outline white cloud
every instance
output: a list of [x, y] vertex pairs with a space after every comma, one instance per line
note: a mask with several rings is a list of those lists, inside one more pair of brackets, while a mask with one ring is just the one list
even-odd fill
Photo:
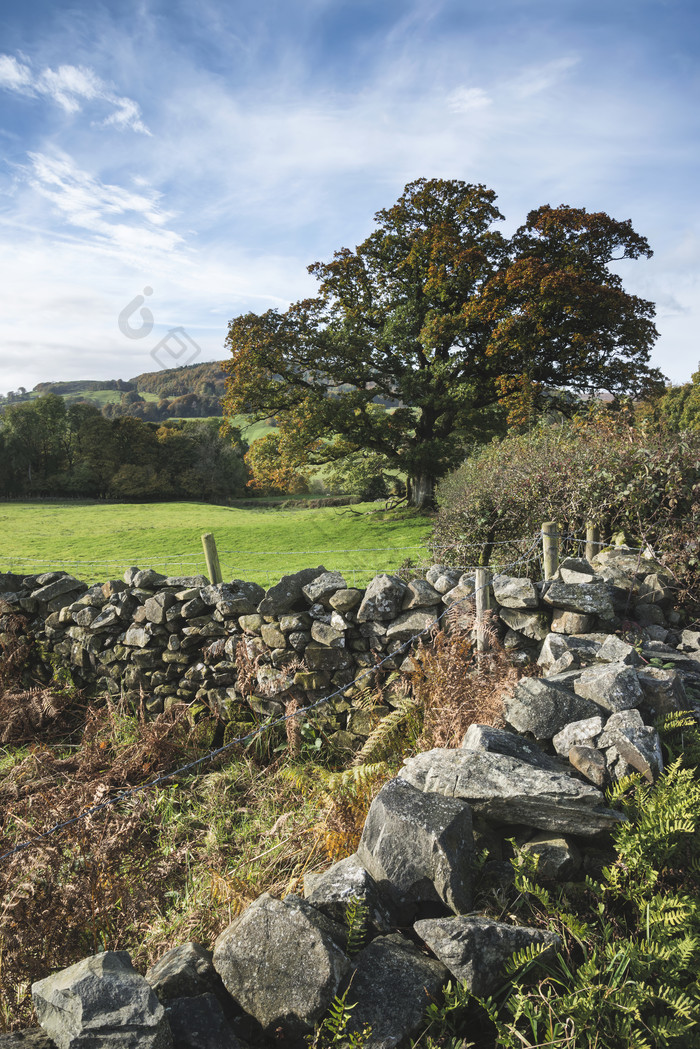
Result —
[[84, 66], [60, 65], [56, 70], [47, 67], [35, 75], [29, 63], [20, 62], [11, 55], [0, 54], [0, 87], [26, 96], [50, 98], [68, 114], [80, 113], [86, 103], [105, 103], [113, 110], [107, 117], [95, 123], [101, 126], [113, 126], [121, 130], [131, 130], [151, 136], [151, 132], [141, 119], [140, 107], [134, 100], [115, 94], [105, 82], [92, 70]]
[[448, 107], [452, 112], [459, 113], [463, 113], [478, 109], [482, 109], [492, 105], [492, 100], [484, 90], [480, 88], [472, 88], [460, 87], [452, 92], [448, 97], [447, 102]]
[[142, 181], [139, 192], [133, 192], [112, 184], [106, 184], [78, 167], [72, 159], [64, 154], [50, 156], [33, 152], [28, 154], [32, 165], [28, 177], [29, 184], [42, 196], [50, 201], [69, 224], [92, 232], [101, 241], [110, 243], [117, 248], [133, 251], [171, 251], [182, 239], [178, 234], [162, 227], [172, 215], [160, 209], [160, 194]]

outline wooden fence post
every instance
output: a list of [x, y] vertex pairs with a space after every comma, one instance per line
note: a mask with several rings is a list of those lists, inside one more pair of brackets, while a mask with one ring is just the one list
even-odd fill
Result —
[[475, 580], [476, 626], [477, 653], [484, 653], [488, 648], [486, 636], [485, 625], [486, 614], [491, 607], [491, 571], [483, 566], [476, 569]]
[[208, 575], [211, 583], [214, 584], [223, 582], [216, 544], [213, 534], [206, 533], [201, 535], [203, 549], [206, 562]]
[[590, 562], [596, 555], [601, 548], [600, 535], [600, 529], [595, 525], [589, 522], [586, 527], [586, 536], [585, 557]]
[[557, 522], [544, 522], [542, 526], [543, 558], [544, 562], [544, 576], [545, 580], [551, 579], [557, 571], [559, 560], [559, 531]]

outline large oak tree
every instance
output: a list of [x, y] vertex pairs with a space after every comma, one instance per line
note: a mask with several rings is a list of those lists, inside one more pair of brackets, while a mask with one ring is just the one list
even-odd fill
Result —
[[[410, 502], [420, 507], [430, 502], [435, 481], [462, 459], [468, 444], [491, 434], [505, 408], [516, 418], [534, 410], [545, 392], [565, 388], [578, 394], [599, 391], [637, 396], [659, 385], [662, 375], [647, 365], [656, 334], [653, 304], [627, 293], [609, 263], [652, 255], [647, 242], [626, 222], [572, 207], [538, 208], [509, 241], [494, 226], [501, 216], [492, 190], [458, 180], [418, 180], [408, 184], [396, 204], [375, 214], [376, 230], [354, 250], [342, 248], [327, 262], [308, 267], [319, 283], [318, 296], [292, 304], [288, 310], [238, 316], [229, 324], [226, 413], [278, 418], [281, 453], [293, 464], [333, 461], [366, 451], [379, 452], [408, 475]], [[398, 405], [388, 411], [379, 401]]]

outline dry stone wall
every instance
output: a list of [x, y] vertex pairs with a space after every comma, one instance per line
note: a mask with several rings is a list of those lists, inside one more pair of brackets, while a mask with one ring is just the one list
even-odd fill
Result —
[[[143, 976], [135, 971], [127, 952], [108, 952], [88, 958], [33, 985], [33, 998], [42, 1029], [8, 1043], [88, 1049], [138, 1045], [162, 1049], [243, 1049], [247, 1046], [303, 1046], [336, 997], [348, 991], [354, 1032], [369, 1028], [367, 1049], [401, 1048], [420, 1033], [427, 1001], [438, 1000], [445, 982], [457, 979], [482, 996], [494, 992], [510, 954], [533, 943], [555, 952], [560, 944], [556, 935], [490, 918], [475, 905], [492, 891], [505, 900], [513, 885], [512, 842], [538, 859], [540, 878], [553, 884], [599, 871], [612, 858], [610, 833], [624, 818], [607, 804], [604, 787], [634, 770], [653, 783], [664, 767], [655, 718], [681, 708], [700, 716], [700, 632], [683, 628], [663, 572], [627, 549], [603, 551], [593, 563], [569, 558], [547, 584], [501, 576], [493, 578], [497, 630], [516, 661], [539, 663], [541, 677], [524, 676], [505, 703], [506, 728], [472, 724], [458, 748], [434, 750], [408, 758], [398, 776], [383, 787], [370, 808], [357, 853], [304, 880], [304, 893], [279, 900], [264, 893], [222, 931], [211, 951], [196, 942], [173, 947]], [[70, 662], [83, 681], [112, 688], [125, 673], [152, 698], [204, 699], [224, 715], [243, 700], [236, 686], [236, 647], [245, 645], [265, 704], [279, 704], [293, 683], [313, 697], [341, 687], [343, 700], [359, 672], [382, 658], [405, 670], [413, 635], [442, 609], [473, 595], [473, 577], [437, 565], [413, 583], [379, 575], [363, 593], [321, 568], [287, 578], [266, 593], [245, 582], [211, 587], [203, 580], [165, 579], [132, 570], [123, 582], [88, 588], [63, 574], [18, 580], [2, 607], [27, 614], [43, 646]], [[366, 908], [366, 943], [352, 950], [345, 917], [351, 899]], [[352, 700], [332, 708], [345, 732], [352, 731]], [[307, 670], [289, 669], [303, 655]]]

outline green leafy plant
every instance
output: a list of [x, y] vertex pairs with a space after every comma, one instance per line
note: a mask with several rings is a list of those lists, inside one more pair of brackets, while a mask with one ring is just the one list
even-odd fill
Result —
[[371, 1025], [366, 1025], [358, 1031], [348, 1030], [356, 1003], [348, 1003], [347, 999], [350, 990], [349, 986], [342, 995], [336, 995], [331, 1004], [325, 1017], [316, 1027], [313, 1034], [307, 1038], [307, 1045], [312, 1049], [333, 1049], [338, 1046], [344, 1049], [363, 1049], [368, 1043], [371, 1036]]

